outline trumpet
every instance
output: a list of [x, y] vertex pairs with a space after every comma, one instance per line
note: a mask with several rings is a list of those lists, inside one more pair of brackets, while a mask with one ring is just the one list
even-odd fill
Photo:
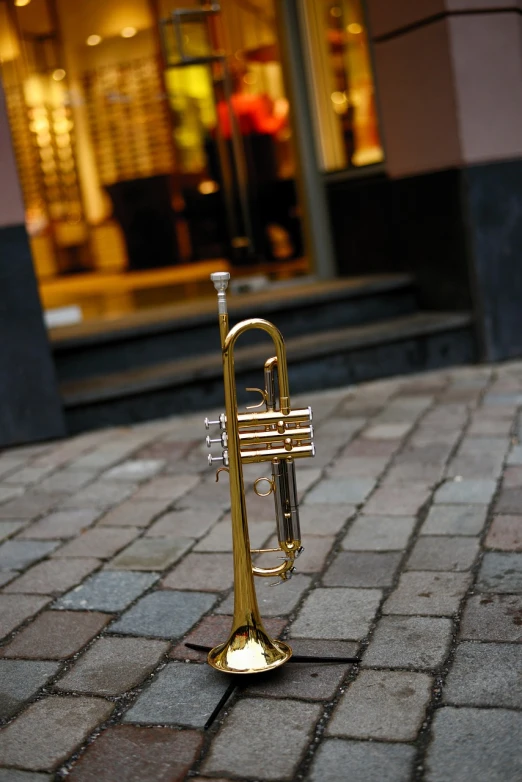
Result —
[[[218, 311], [224, 376], [225, 412], [214, 421], [204, 420], [207, 429], [214, 425], [219, 427], [219, 437], [205, 439], [209, 448], [218, 442], [223, 450], [221, 456], [208, 456], [211, 467], [217, 460], [222, 463], [216, 474], [216, 482], [222, 471], [228, 472], [230, 486], [234, 579], [234, 611], [231, 631], [228, 640], [209, 651], [208, 661], [211, 666], [227, 673], [244, 674], [268, 671], [290, 660], [293, 651], [286, 643], [270, 638], [261, 621], [254, 584], [254, 576], [279, 578], [277, 583], [288, 582], [295, 569], [295, 560], [302, 551], [295, 469], [295, 460], [315, 456], [311, 408], [291, 409], [285, 346], [281, 333], [272, 323], [260, 318], [245, 319], [229, 330], [226, 295], [230, 273], [218, 272], [210, 275], [218, 296]], [[246, 389], [261, 392], [262, 400], [255, 411], [237, 412], [234, 348], [237, 340], [245, 331], [259, 329], [267, 333], [274, 343], [275, 355], [266, 360], [264, 366], [265, 389]], [[249, 534], [242, 464], [271, 462], [271, 476], [256, 478], [253, 492], [262, 497], [273, 494], [279, 548], [250, 550]], [[260, 567], [252, 563], [252, 554], [283, 553], [282, 563], [271, 567]]]

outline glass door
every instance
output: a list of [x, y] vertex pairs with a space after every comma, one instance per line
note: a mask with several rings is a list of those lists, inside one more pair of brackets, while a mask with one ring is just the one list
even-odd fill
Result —
[[160, 25], [167, 91], [172, 114], [177, 163], [177, 195], [182, 208], [194, 260], [226, 254], [236, 264], [269, 268], [290, 262], [289, 268], [306, 271], [296, 193], [292, 135], [288, 119], [289, 107], [284, 91], [277, 42], [277, 31], [272, 0], [244, 3], [239, 0], [227, 0], [220, 4], [187, 6], [187, 0], [177, 3], [164, 3]]

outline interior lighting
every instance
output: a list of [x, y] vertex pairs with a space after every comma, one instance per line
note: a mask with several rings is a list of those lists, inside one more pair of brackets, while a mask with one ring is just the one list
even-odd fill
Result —
[[340, 105], [346, 102], [347, 99], [345, 94], [344, 93], [339, 91], [336, 91], [331, 94], [331, 99], [334, 104]]
[[19, 7], [23, 7], [27, 6], [30, 2], [32, 0], [15, 0], [15, 6]]
[[342, 14], [342, 10], [341, 8], [337, 6], [333, 6], [330, 10], [330, 15], [336, 18], [339, 18]]
[[60, 68], [55, 70], [52, 74], [52, 78], [56, 81], [60, 81], [64, 79], [66, 75], [66, 71], [64, 69]]
[[352, 23], [347, 26], [347, 30], [350, 34], [355, 35], [361, 34], [363, 30], [363, 27], [358, 23]]
[[99, 44], [102, 40], [101, 36], [96, 34], [93, 34], [88, 36], [86, 40], [86, 44], [89, 46], [95, 46]]
[[135, 27], [129, 26], [128, 27], [124, 27], [121, 31], [121, 36], [125, 38], [129, 38], [133, 37], [137, 34], [137, 30]]

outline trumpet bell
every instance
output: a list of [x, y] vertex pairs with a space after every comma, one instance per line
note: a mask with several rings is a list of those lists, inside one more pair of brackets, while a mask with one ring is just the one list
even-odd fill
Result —
[[292, 655], [292, 649], [284, 642], [269, 638], [263, 628], [251, 623], [234, 629], [226, 642], [215, 647], [209, 652], [207, 660], [212, 667], [220, 671], [235, 674], [248, 674], [259, 673], [271, 670], [282, 665], [289, 660]]

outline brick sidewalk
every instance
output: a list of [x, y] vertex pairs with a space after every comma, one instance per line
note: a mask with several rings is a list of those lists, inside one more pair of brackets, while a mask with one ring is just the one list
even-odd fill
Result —
[[[295, 653], [361, 654], [361, 665], [289, 664], [272, 674], [233, 679], [239, 686], [208, 731], [202, 729], [231, 681], [205, 664], [201, 654], [187, 650], [182, 639], [210, 645], [227, 639], [232, 608], [232, 563], [227, 480], [214, 483], [214, 471], [207, 468], [202, 415], [164, 420], [132, 428], [100, 431], [59, 442], [0, 453], [0, 539], [1, 594], [0, 707], [5, 726], [0, 733], [0, 782], [36, 782], [67, 777], [72, 782], [173, 782], [177, 780], [308, 780], [312, 782], [510, 782], [522, 778], [520, 739], [522, 730], [522, 488], [522, 362], [490, 368], [465, 368], [379, 382], [298, 399], [313, 406], [318, 457], [297, 464], [304, 549], [294, 580], [275, 589], [256, 579], [261, 613], [271, 634], [289, 638]], [[260, 500], [251, 493], [252, 479], [265, 473], [261, 464], [246, 469], [252, 547], [269, 542], [275, 531], [271, 499]]]

